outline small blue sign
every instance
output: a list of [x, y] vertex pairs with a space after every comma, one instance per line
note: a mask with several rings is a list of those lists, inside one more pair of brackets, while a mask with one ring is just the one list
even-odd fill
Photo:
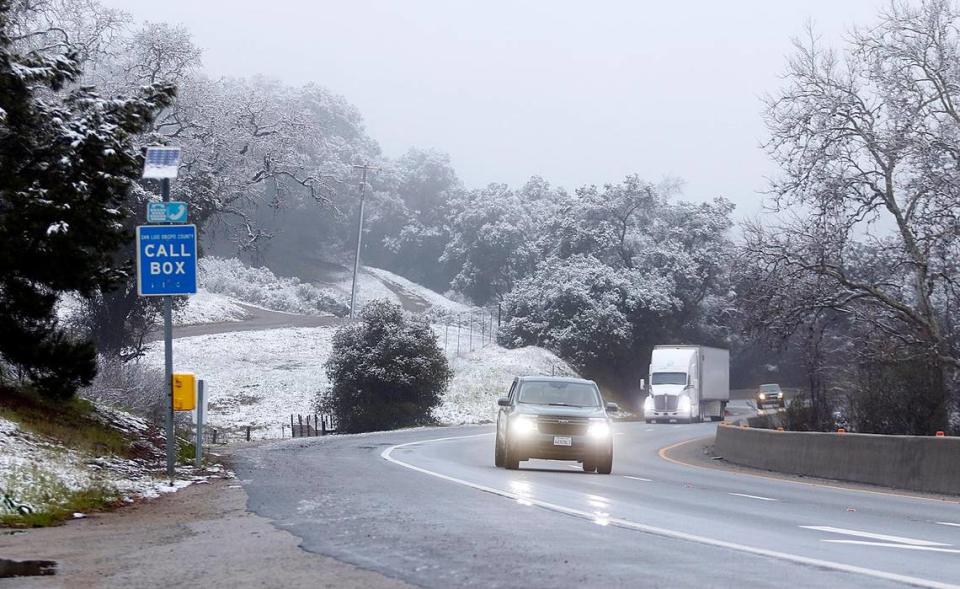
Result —
[[138, 292], [139, 296], [163, 296], [195, 294], [197, 290], [197, 262], [196, 225], [142, 225], [137, 227], [137, 270]]
[[188, 208], [186, 202], [174, 201], [168, 202], [152, 202], [147, 204], [147, 221], [150, 223], [186, 223], [188, 216]]

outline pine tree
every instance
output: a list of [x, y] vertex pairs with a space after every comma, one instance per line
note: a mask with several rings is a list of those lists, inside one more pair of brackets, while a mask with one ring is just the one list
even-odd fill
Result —
[[90, 342], [73, 341], [57, 323], [54, 308], [60, 292], [74, 291], [86, 296], [98, 289], [108, 289], [126, 276], [127, 268], [117, 267], [113, 253], [132, 236], [122, 227], [122, 203], [132, 182], [137, 178], [143, 161], [132, 145], [132, 136], [146, 130], [157, 112], [171, 103], [175, 89], [166, 85], [145, 86], [137, 97], [100, 98], [92, 88], [73, 87], [81, 72], [74, 53], [18, 53], [12, 37], [12, 0], [0, 0], [0, 376], [15, 371], [47, 397], [66, 399], [95, 376], [95, 350]]

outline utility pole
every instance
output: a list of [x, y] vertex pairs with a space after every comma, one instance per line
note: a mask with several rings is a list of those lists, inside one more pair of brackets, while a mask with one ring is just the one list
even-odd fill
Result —
[[360, 203], [358, 219], [357, 240], [357, 244], [353, 275], [350, 310], [350, 318], [353, 319], [357, 316], [355, 310], [356, 308], [357, 286], [362, 240], [362, 230], [364, 217], [365, 193], [365, 189], [368, 170], [373, 171], [377, 171], [380, 169], [363, 163], [362, 165], [354, 165], [353, 168], [361, 170], [360, 193]]

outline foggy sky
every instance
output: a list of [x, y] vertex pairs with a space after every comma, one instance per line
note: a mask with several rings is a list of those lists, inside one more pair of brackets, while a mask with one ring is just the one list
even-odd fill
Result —
[[776, 173], [760, 146], [765, 137], [760, 97], [778, 87], [792, 39], [811, 20], [824, 38], [836, 46], [851, 26], [870, 24], [885, 0], [611, 1], [604, 2], [558, 1], [347, 0], [338, 2], [299, 0], [164, 0], [105, 0], [106, 4], [128, 10], [136, 19], [177, 23], [187, 26], [204, 52], [204, 66], [209, 75], [249, 76], [261, 73], [293, 84], [316, 82], [345, 97], [362, 111], [368, 132], [390, 157], [397, 157], [413, 145], [448, 152], [458, 173], [468, 188], [499, 181], [519, 186], [534, 173], [569, 189], [585, 184], [615, 181], [634, 171], [653, 181], [669, 176], [685, 179], [684, 198], [699, 200], [722, 194], [737, 203], [739, 215], [755, 215], [766, 176]]

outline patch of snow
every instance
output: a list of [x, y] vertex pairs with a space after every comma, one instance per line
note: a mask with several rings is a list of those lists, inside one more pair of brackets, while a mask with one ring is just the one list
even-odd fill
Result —
[[[110, 455], [94, 457], [56, 443], [22, 429], [13, 421], [0, 417], [0, 513], [10, 513], [15, 509], [25, 508], [34, 511], [47, 509], [54, 506], [56, 495], [95, 487], [114, 494], [118, 500], [129, 504], [139, 497], [155, 497], [171, 488], [165, 474], [164, 456], [162, 450], [148, 441], [149, 425], [142, 419], [118, 410], [96, 406], [97, 416], [105, 423], [137, 439], [142, 458], [132, 459]], [[195, 476], [191, 468], [179, 467], [173, 491], [205, 477]], [[74, 518], [84, 517], [84, 514], [73, 513]]]
[[384, 282], [392, 284], [396, 288], [414, 298], [421, 299], [433, 309], [449, 314], [468, 313], [475, 312], [478, 308], [451, 300], [443, 295], [386, 270], [365, 266], [364, 270]]
[[213, 257], [204, 257], [199, 260], [199, 285], [210, 292], [225, 295], [242, 302], [260, 306], [270, 310], [316, 315], [344, 314], [347, 310], [342, 295], [293, 278], [278, 277], [266, 268], [255, 268], [247, 266], [237, 259], [225, 259]]
[[[208, 423], [213, 427], [233, 430], [249, 426], [254, 427], [254, 437], [282, 437], [282, 426], [289, 425], [290, 414], [313, 414], [317, 394], [330, 386], [323, 367], [332, 350], [333, 326], [312, 328], [292, 328], [187, 337], [177, 340], [174, 357], [176, 370], [192, 371], [205, 380], [205, 392], [209, 402]], [[489, 343], [483, 348], [477, 340], [474, 352], [470, 352], [465, 342], [459, 358], [452, 346], [446, 352], [455, 376], [434, 415], [443, 424], [482, 423], [495, 418], [497, 398], [505, 393], [515, 376], [542, 374], [576, 375], [575, 371], [549, 351], [534, 347], [508, 349]], [[141, 361], [162, 366], [163, 344], [152, 343]]]
[[69, 224], [64, 221], [59, 221], [48, 226], [46, 232], [47, 236], [56, 234], [65, 233], [69, 230]]
[[538, 375], [579, 376], [571, 367], [552, 353], [542, 348], [532, 347], [509, 349], [496, 345], [489, 345], [473, 352], [463, 353], [461, 357], [449, 358], [455, 375], [442, 399], [441, 405], [434, 410], [434, 417], [442, 424], [467, 424], [491, 422], [496, 420], [498, 398], [507, 394], [514, 377]]
[[174, 325], [192, 325], [209, 323], [242, 321], [248, 317], [247, 313], [235, 300], [223, 295], [212, 293], [201, 287], [196, 294], [189, 297], [187, 303], [173, 315]]
[[55, 313], [60, 324], [68, 324], [76, 317], [81, 308], [82, 302], [79, 296], [73, 292], [65, 292], [60, 295], [55, 308]]
[[[369, 272], [370, 268], [362, 267], [357, 279], [357, 303], [358, 309], [362, 309], [366, 304], [374, 300], [385, 300], [395, 304], [401, 304], [400, 297], [377, 277]], [[334, 285], [335, 289], [340, 292], [346, 305], [349, 306], [352, 287], [352, 272], [344, 274], [343, 278]]]
[[[312, 414], [317, 393], [327, 387], [328, 383], [323, 366], [331, 351], [334, 327], [292, 328], [196, 336], [176, 339], [174, 359], [176, 370], [193, 372], [205, 381], [205, 394], [209, 404], [208, 423], [213, 427], [230, 429], [248, 426], [255, 428], [257, 437], [281, 437], [281, 424], [287, 424], [291, 414]], [[163, 344], [158, 342], [150, 345], [142, 362], [163, 366]]]

